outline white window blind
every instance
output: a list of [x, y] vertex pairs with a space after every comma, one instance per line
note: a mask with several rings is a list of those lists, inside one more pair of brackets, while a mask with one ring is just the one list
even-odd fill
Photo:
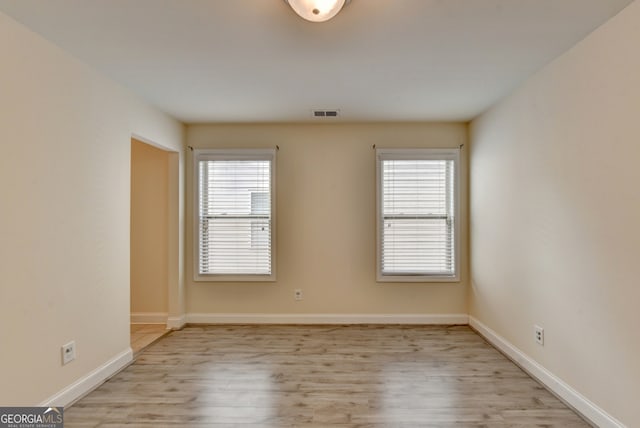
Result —
[[273, 199], [273, 165], [274, 153], [270, 151], [202, 151], [197, 154], [198, 206], [198, 275], [203, 276], [212, 275], [233, 276], [272, 276]]
[[378, 249], [379, 259], [378, 276], [382, 281], [386, 278], [402, 281], [402, 277], [435, 278], [457, 278], [456, 260], [457, 212], [457, 151], [425, 150], [378, 150], [378, 186], [379, 202], [378, 223]]

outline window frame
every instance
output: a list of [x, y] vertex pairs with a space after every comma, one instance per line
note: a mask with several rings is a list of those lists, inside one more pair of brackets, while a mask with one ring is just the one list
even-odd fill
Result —
[[[193, 202], [192, 206], [193, 212], [192, 218], [193, 222], [192, 228], [193, 244], [193, 279], [197, 282], [276, 282], [276, 240], [277, 234], [276, 223], [276, 149], [194, 149], [192, 166], [193, 188]], [[205, 160], [267, 160], [271, 162], [270, 168], [271, 236], [270, 244], [271, 256], [271, 274], [200, 274], [200, 241], [199, 232], [200, 228], [199, 207], [200, 195], [199, 162]]]
[[[376, 149], [376, 278], [377, 282], [436, 282], [440, 283], [447, 282], [460, 282], [460, 252], [461, 219], [460, 182], [461, 178], [460, 163], [460, 148], [442, 149], [429, 148], [407, 149], [383, 149]], [[382, 160], [452, 160], [454, 169], [453, 180], [453, 198], [454, 206], [453, 213], [454, 219], [453, 223], [454, 265], [452, 275], [429, 274], [407, 274], [395, 275], [383, 274], [382, 267], [382, 251], [384, 222], [382, 210], [383, 206], [382, 193]]]

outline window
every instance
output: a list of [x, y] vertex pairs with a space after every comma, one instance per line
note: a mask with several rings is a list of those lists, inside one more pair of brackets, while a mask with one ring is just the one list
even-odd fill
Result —
[[274, 182], [275, 150], [268, 150], [196, 150], [195, 155], [196, 198], [197, 222], [195, 229], [196, 235], [195, 279], [202, 281], [275, 281], [273, 245], [275, 229], [274, 203], [275, 199]]
[[377, 225], [378, 281], [416, 282], [423, 281], [458, 281], [458, 167], [459, 149], [378, 149], [376, 153], [377, 159], [377, 192], [378, 196]]

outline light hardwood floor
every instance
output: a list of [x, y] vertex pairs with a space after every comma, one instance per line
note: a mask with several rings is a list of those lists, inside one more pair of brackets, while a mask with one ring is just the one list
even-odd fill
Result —
[[132, 365], [65, 411], [65, 427], [95, 426], [108, 427], [131, 426], [230, 427], [505, 427], [589, 427], [583, 420], [466, 326], [447, 327], [435, 326], [193, 326], [169, 334], [143, 351]]
[[139, 352], [159, 338], [168, 333], [166, 325], [162, 324], [131, 324], [130, 328], [131, 342], [131, 347], [134, 354]]

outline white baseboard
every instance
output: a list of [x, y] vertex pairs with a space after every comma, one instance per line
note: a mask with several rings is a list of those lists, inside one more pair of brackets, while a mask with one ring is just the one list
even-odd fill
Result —
[[581, 394], [520, 350], [494, 331], [474, 317], [469, 315], [469, 325], [494, 346], [501, 351], [526, 372], [544, 385], [573, 408], [594, 425], [601, 428], [625, 428], [625, 425], [603, 410], [589, 400]]
[[150, 312], [138, 312], [136, 313], [131, 313], [130, 318], [130, 322], [133, 324], [167, 324], [168, 313]]
[[182, 316], [174, 317], [171, 316], [167, 318], [167, 329], [178, 330], [184, 327], [187, 321], [186, 320], [186, 315], [180, 315]]
[[464, 314], [249, 314], [227, 313], [191, 313], [186, 315], [186, 322], [194, 324], [310, 324], [404, 324], [427, 325], [468, 325], [468, 315]]
[[131, 347], [123, 351], [105, 363], [91, 372], [39, 404], [42, 407], [60, 406], [62, 407], [70, 405], [88, 393], [92, 391], [108, 379], [116, 374], [130, 364], [133, 360], [133, 353]]

